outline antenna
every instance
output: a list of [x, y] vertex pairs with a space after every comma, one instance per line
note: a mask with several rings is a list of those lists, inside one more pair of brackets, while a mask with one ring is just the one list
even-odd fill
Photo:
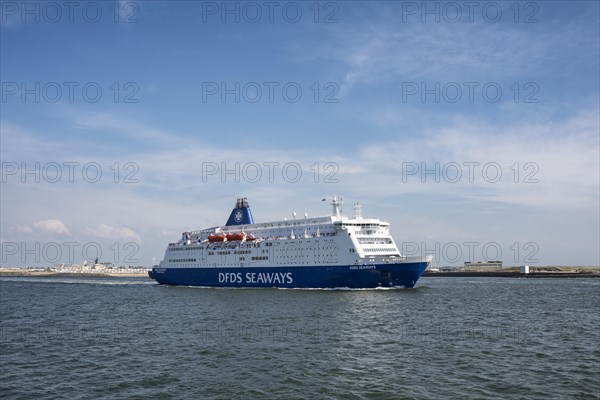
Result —
[[362, 219], [362, 205], [358, 202], [357, 201], [354, 205], [355, 220], [356, 219]]
[[332, 199], [331, 205], [333, 206], [332, 215], [338, 217], [340, 217], [340, 207], [343, 203], [343, 201], [341, 197], [338, 198], [338, 196], [333, 196]]

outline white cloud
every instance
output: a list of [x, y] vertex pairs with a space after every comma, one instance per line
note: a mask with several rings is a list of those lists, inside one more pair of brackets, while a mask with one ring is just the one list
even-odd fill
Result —
[[[62, 221], [54, 219], [50, 219], [48, 220], [38, 221], [33, 224], [33, 226], [37, 232], [42, 233], [49, 233], [54, 234], [69, 235], [70, 233], [69, 231]], [[22, 228], [20, 232], [23, 232]]]
[[101, 238], [105, 238], [117, 240], [121, 240], [132, 241], [139, 243], [142, 241], [140, 235], [130, 228], [125, 227], [116, 228], [103, 223], [94, 228], [88, 228], [84, 229], [84, 233], [93, 236]]
[[23, 233], [33, 233], [34, 231], [30, 226], [26, 225], [22, 225], [16, 228], [18, 232]]
[[325, 40], [319, 38], [319, 43], [307, 42], [304, 47], [295, 46], [295, 50], [305, 59], [326, 60], [341, 63], [340, 73], [341, 91], [345, 95], [355, 84], [369, 84], [400, 79], [407, 81], [418, 79], [450, 80], [463, 79], [467, 81], [517, 76], [539, 75], [541, 71], [555, 66], [558, 57], [568, 51], [570, 61], [575, 64], [582, 62], [583, 55], [570, 51], [575, 43], [590, 35], [583, 24], [548, 21], [543, 24], [495, 24], [479, 19], [473, 22], [453, 23], [447, 21], [422, 23], [419, 17], [413, 17], [402, 23], [401, 6], [393, 3], [379, 3], [367, 13], [354, 16], [355, 22], [329, 31], [330, 37]]
[[[571, 209], [576, 206], [588, 210], [598, 209], [598, 194], [600, 146], [597, 133], [600, 129], [596, 112], [583, 112], [561, 123], [537, 123], [496, 126], [489, 123], [456, 120], [448, 126], [415, 138], [383, 144], [376, 143], [361, 150], [358, 164], [369, 165], [378, 173], [370, 178], [370, 187], [384, 187], [387, 182], [403, 182], [398, 185], [391, 185], [385, 190], [389, 193], [438, 193], [486, 202], [496, 202], [554, 209]], [[442, 167], [454, 162], [461, 166], [463, 177], [458, 183], [450, 183], [442, 176], [440, 184], [436, 184], [434, 174], [424, 176], [425, 182], [420, 179], [423, 168], [432, 169], [437, 162]], [[482, 176], [482, 167], [489, 163], [496, 163], [501, 166], [502, 178], [498, 183], [492, 183]], [[415, 177], [410, 175], [406, 182], [401, 181], [402, 163], [417, 163], [419, 169]], [[468, 180], [469, 168], [464, 162], [478, 162], [479, 166], [474, 167], [474, 183]]]
[[[516, 161], [520, 164], [519, 182], [533, 169], [523, 169], [526, 162], [535, 163], [540, 169], [534, 176], [541, 181], [535, 185], [514, 184], [514, 180], [504, 179], [498, 184], [491, 185], [480, 177], [473, 184], [464, 178], [457, 184], [445, 185], [444, 193], [463, 198], [531, 206], [568, 207], [575, 203], [589, 207], [597, 203], [598, 168], [598, 120], [596, 111], [586, 111], [563, 121], [542, 121], [506, 123], [500, 126], [489, 122], [462, 117], [449, 118], [442, 128], [436, 123], [426, 125], [420, 135], [407, 135], [399, 131], [399, 140], [377, 141], [368, 146], [351, 148], [340, 151], [325, 148], [318, 152], [300, 148], [294, 150], [268, 149], [238, 149], [226, 146], [193, 142], [179, 148], [129, 155], [139, 167], [136, 184], [112, 184], [110, 178], [102, 185], [90, 185], [89, 190], [102, 189], [102, 196], [106, 196], [109, 183], [111, 195], [135, 209], [142, 199], [131, 195], [130, 190], [157, 192], [196, 193], [210, 190], [213, 198], [253, 192], [258, 196], [266, 192], [265, 182], [272, 197], [287, 196], [299, 190], [321, 191], [317, 196], [338, 193], [360, 193], [366, 190], [371, 196], [377, 193], [398, 194], [410, 192], [439, 192], [442, 185], [423, 184], [419, 181], [402, 182], [402, 162], [425, 162], [429, 168], [437, 161], [442, 165], [452, 162], [496, 162], [500, 164], [505, 178], [514, 173], [510, 168]], [[267, 167], [263, 168], [263, 177], [258, 184], [235, 184], [234, 177], [228, 175], [223, 183], [220, 172], [203, 181], [202, 162], [213, 162], [220, 168], [224, 162], [229, 169], [238, 163], [242, 166], [248, 163], [278, 162], [274, 185], [267, 179]], [[335, 176], [340, 182], [334, 185], [312, 185], [312, 171], [308, 168], [316, 162], [324, 163], [334, 161], [340, 167]], [[303, 167], [304, 176], [301, 183], [294, 185], [286, 184], [281, 175], [281, 166], [288, 162], [297, 162]], [[93, 231], [97, 235], [112, 235], [139, 240], [139, 234], [128, 228], [115, 228], [106, 224], [100, 224]], [[388, 108], [383, 112], [390, 117], [385, 124], [388, 130], [405, 129], [401, 120], [396, 120], [392, 109]], [[117, 221], [129, 214], [104, 207], [107, 213], [117, 212]], [[105, 167], [112, 165], [114, 160], [99, 158], [95, 160]], [[136, 122], [128, 122], [128, 126], [137, 126], [142, 133], [146, 128]], [[376, 124], [380, 114], [374, 112], [372, 121], [364, 121]], [[143, 201], [145, 205], [154, 207], [158, 203]], [[169, 136], [164, 132], [157, 131], [157, 137]], [[365, 185], [356, 185], [357, 181], [369, 182]], [[77, 206], [84, 213], [87, 206]], [[185, 196], [181, 196], [185, 203], [190, 202]], [[236, 193], [231, 193], [233, 182]], [[102, 120], [111, 120], [108, 115]]]
[[117, 133], [122, 137], [126, 137], [137, 140], [160, 142], [164, 144], [172, 142], [174, 134], [150, 126], [144, 125], [128, 118], [117, 114], [106, 112], [102, 112], [84, 113], [73, 110], [65, 111], [65, 116], [73, 118], [76, 126], [80, 129], [93, 132], [100, 131]]

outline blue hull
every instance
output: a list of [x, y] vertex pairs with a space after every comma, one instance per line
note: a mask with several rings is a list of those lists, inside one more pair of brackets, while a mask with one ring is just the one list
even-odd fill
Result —
[[209, 268], [153, 268], [149, 276], [161, 284], [174, 285], [215, 287], [312, 288], [360, 288], [399, 287], [412, 288], [425, 270], [427, 266], [427, 262], [417, 262], [413, 263], [365, 265], [357, 266], [352, 266], [274, 267]]

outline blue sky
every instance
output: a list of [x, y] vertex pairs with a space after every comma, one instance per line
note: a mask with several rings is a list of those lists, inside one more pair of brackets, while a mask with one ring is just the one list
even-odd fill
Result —
[[468, 2], [287, 2], [91, 1], [69, 6], [62, 2], [0, 1], [0, 31], [2, 200], [1, 216], [2, 265], [45, 265], [54, 261], [79, 262], [101, 248], [103, 261], [150, 265], [182, 231], [225, 223], [237, 196], [248, 196], [256, 222], [291, 217], [291, 212], [325, 215], [331, 208], [319, 199], [336, 194], [344, 197], [346, 214], [352, 214], [352, 202], [361, 201], [364, 213], [391, 221], [393, 237], [405, 253], [435, 252], [438, 265], [459, 265], [463, 262], [499, 258], [507, 265], [600, 265], [599, 36], [599, 2], [480, 2], [471, 10]]

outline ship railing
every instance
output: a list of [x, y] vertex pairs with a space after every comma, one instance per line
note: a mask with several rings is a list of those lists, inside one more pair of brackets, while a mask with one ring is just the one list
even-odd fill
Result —
[[408, 262], [429, 262], [431, 261], [433, 257], [429, 255], [425, 255], [427, 256], [416, 256], [404, 257], [404, 260]]
[[399, 260], [404, 261], [405, 259], [405, 257], [399, 254], [394, 255], [388, 256], [384, 259], [388, 262], [396, 262]]

